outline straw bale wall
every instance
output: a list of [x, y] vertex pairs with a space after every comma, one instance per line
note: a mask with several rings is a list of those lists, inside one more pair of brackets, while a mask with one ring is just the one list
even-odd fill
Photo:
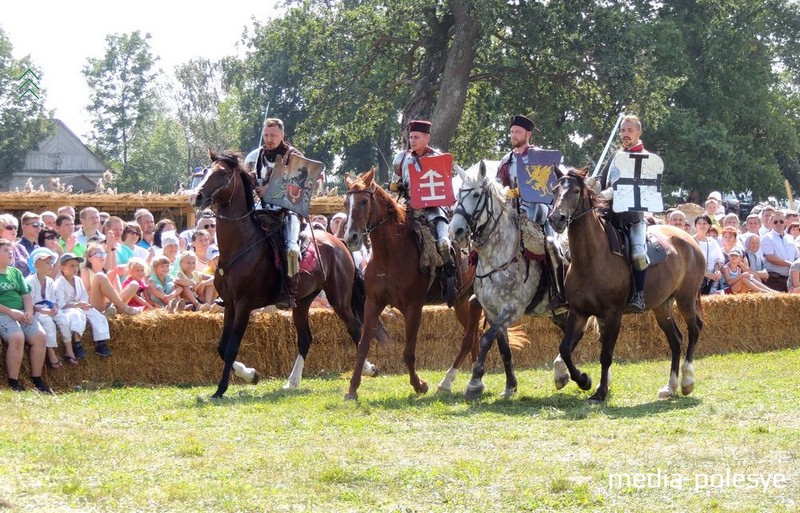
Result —
[[[215, 351], [222, 324], [222, 316], [202, 313], [171, 314], [156, 312], [132, 317], [121, 316], [111, 320], [113, 358], [102, 359], [93, 354], [90, 333], [83, 338], [89, 356], [76, 367], [66, 365], [62, 371], [49, 371], [50, 384], [59, 391], [84, 384], [166, 385], [177, 384], [215, 384], [219, 377], [222, 363]], [[703, 300], [704, 327], [697, 350], [698, 356], [731, 352], [756, 352], [800, 347], [800, 332], [794, 326], [800, 307], [800, 295], [749, 295], [708, 297]], [[239, 360], [258, 369], [262, 376], [287, 377], [296, 357], [295, 332], [289, 314], [273, 312], [254, 314], [240, 349]], [[442, 307], [426, 307], [418, 339], [417, 364], [420, 369], [440, 369], [441, 373], [424, 372], [424, 377], [432, 382], [439, 380], [456, 355], [463, 332], [452, 311]], [[314, 339], [306, 364], [306, 375], [352, 371], [355, 359], [355, 346], [349, 339], [343, 325], [330, 310], [314, 309], [311, 316], [311, 327]], [[625, 317], [615, 352], [616, 360], [662, 359], [669, 357], [667, 344], [651, 313]], [[526, 318], [522, 325], [531, 342], [525, 347], [514, 351], [515, 363], [519, 368], [548, 366], [556, 355], [561, 333], [548, 318]], [[406, 373], [403, 361], [403, 323], [398, 313], [385, 312], [383, 318], [393, 340], [387, 344], [373, 343], [369, 358], [385, 373]], [[587, 333], [576, 354], [578, 361], [598, 361], [599, 343], [596, 333]], [[497, 350], [490, 352], [489, 369], [502, 369]], [[0, 377], [5, 383], [5, 365], [1, 365]], [[27, 381], [27, 370], [22, 370], [23, 381]], [[467, 362], [462, 369], [467, 371], [471, 365]]]

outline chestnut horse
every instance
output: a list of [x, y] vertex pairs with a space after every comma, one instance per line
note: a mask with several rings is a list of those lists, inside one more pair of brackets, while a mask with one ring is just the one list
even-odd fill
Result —
[[[613, 253], [594, 202], [595, 194], [587, 184], [586, 169], [572, 170], [560, 178], [554, 191], [555, 202], [549, 219], [554, 229], [560, 233], [567, 228], [570, 243], [571, 261], [565, 280], [566, 297], [570, 308], [564, 337], [560, 346], [560, 355], [567, 367], [570, 376], [583, 391], [591, 388], [591, 379], [573, 364], [571, 355], [591, 316], [596, 316], [600, 328], [602, 380], [590, 402], [603, 402], [608, 392], [609, 368], [612, 362], [614, 348], [631, 289], [631, 271], [624, 257]], [[669, 249], [666, 260], [648, 267], [645, 285], [645, 308], [654, 312], [658, 325], [666, 335], [671, 352], [671, 368], [668, 383], [658, 394], [661, 399], [677, 395], [682, 336], [673, 317], [672, 306], [674, 302], [687, 325], [689, 339], [683, 366], [681, 386], [683, 395], [691, 394], [694, 387], [693, 355], [703, 324], [699, 291], [705, 269], [704, 255], [695, 240], [684, 230], [670, 226], [660, 225], [650, 227], [648, 231], [664, 241]]]
[[[221, 379], [212, 398], [221, 398], [227, 389], [232, 368], [243, 377], [249, 377], [243, 365], [235, 361], [252, 310], [274, 304], [279, 300], [282, 284], [281, 267], [278, 263], [277, 252], [282, 250], [279, 221], [271, 233], [266, 233], [252, 216], [254, 211], [253, 178], [242, 166], [241, 155], [228, 151], [218, 155], [210, 151], [211, 165], [204, 179], [194, 194], [193, 206], [201, 208], [211, 206], [216, 211], [218, 227], [217, 234], [220, 251], [219, 263], [214, 279], [215, 286], [225, 305], [223, 328], [218, 347], [218, 353], [225, 363]], [[296, 388], [300, 383], [304, 364], [312, 339], [308, 318], [309, 306], [321, 290], [325, 291], [328, 302], [345, 325], [355, 344], [360, 339], [364, 301], [363, 278], [356, 270], [351, 253], [339, 239], [324, 231], [315, 230], [313, 243], [317, 249], [318, 264], [311, 273], [302, 272], [299, 281], [296, 306], [291, 313], [297, 333], [298, 355], [285, 389]], [[365, 361], [366, 370], [374, 374], [374, 366]]]
[[[411, 383], [416, 393], [421, 394], [428, 392], [428, 384], [418, 376], [415, 367], [415, 355], [418, 331], [424, 305], [442, 303], [443, 290], [439, 279], [432, 279], [429, 273], [420, 271], [420, 254], [415, 233], [406, 215], [406, 208], [398, 204], [374, 180], [374, 170], [370, 170], [356, 179], [345, 178], [348, 187], [346, 203], [348, 217], [344, 239], [352, 251], [360, 248], [367, 235], [371, 238], [373, 254], [365, 273], [366, 298], [363, 329], [358, 348], [358, 358], [345, 399], [356, 399], [361, 380], [362, 369], [381, 313], [387, 305], [398, 308], [404, 316], [406, 337], [403, 357], [408, 369]], [[439, 389], [448, 392], [458, 367], [470, 352], [477, 352], [477, 329], [482, 309], [477, 301], [470, 301], [474, 273], [468, 272], [461, 275], [461, 286], [454, 304], [457, 318], [465, 329], [460, 352]]]

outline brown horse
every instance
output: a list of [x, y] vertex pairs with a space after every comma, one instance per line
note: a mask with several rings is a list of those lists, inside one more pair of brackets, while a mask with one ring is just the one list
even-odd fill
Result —
[[[251, 313], [254, 309], [275, 304], [279, 299], [283, 278], [277, 255], [282, 248], [279, 218], [273, 231], [266, 233], [254, 219], [253, 177], [242, 166], [241, 155], [226, 151], [219, 155], [210, 150], [209, 155], [212, 161], [205, 178], [194, 194], [194, 206], [201, 208], [212, 206], [217, 215], [220, 258], [214, 284], [225, 305], [223, 328], [217, 352], [225, 363], [221, 379], [213, 398], [221, 398], [227, 389], [232, 368], [244, 377], [242, 364], [233, 365]], [[346, 326], [350, 336], [355, 344], [360, 340], [364, 300], [363, 277], [356, 270], [351, 253], [339, 239], [323, 231], [315, 230], [313, 243], [317, 251], [318, 263], [311, 273], [302, 272], [299, 282], [296, 305], [292, 312], [298, 339], [298, 357], [285, 388], [296, 388], [300, 383], [303, 367], [312, 339], [308, 318], [309, 306], [321, 290], [325, 291], [328, 302]], [[366, 361], [367, 371], [374, 373], [374, 367]]]
[[[570, 307], [565, 334], [560, 346], [560, 355], [567, 367], [570, 376], [583, 391], [591, 388], [591, 379], [573, 364], [571, 355], [591, 316], [596, 316], [600, 328], [602, 373], [600, 385], [589, 401], [600, 402], [606, 399], [608, 391], [608, 374], [623, 315], [631, 289], [631, 272], [624, 258], [612, 252], [598, 212], [594, 207], [594, 192], [587, 184], [586, 169], [573, 169], [559, 179], [555, 192], [555, 202], [549, 219], [556, 231], [562, 232], [567, 226], [572, 259], [565, 281], [566, 297]], [[682, 394], [690, 394], [694, 387], [693, 355], [703, 323], [699, 315], [701, 311], [699, 289], [704, 275], [705, 265], [704, 256], [696, 242], [688, 233], [675, 227], [662, 225], [649, 228], [649, 232], [654, 233], [670, 248], [666, 261], [648, 267], [645, 285], [645, 303], [648, 310], [653, 310], [659, 326], [666, 335], [672, 355], [671, 368], [668, 384], [658, 392], [661, 399], [676, 396], [680, 361], [682, 336], [673, 318], [672, 307], [673, 301], [687, 325], [689, 339], [682, 371]]]
[[[441, 280], [431, 278], [430, 274], [420, 271], [420, 252], [411, 222], [407, 222], [405, 207], [399, 205], [374, 180], [374, 171], [370, 170], [356, 179], [346, 178], [348, 188], [346, 204], [348, 218], [344, 240], [353, 251], [360, 248], [368, 234], [372, 242], [373, 254], [365, 274], [366, 301], [364, 312], [364, 324], [361, 339], [358, 345], [358, 358], [345, 399], [356, 399], [361, 380], [362, 369], [381, 313], [387, 305], [398, 308], [404, 316], [406, 341], [403, 357], [409, 371], [410, 381], [416, 393], [422, 394], [428, 391], [428, 384], [415, 371], [415, 352], [423, 305], [443, 302]], [[474, 356], [477, 351], [477, 329], [482, 309], [477, 301], [470, 301], [474, 272], [461, 275], [461, 286], [454, 305], [458, 320], [465, 329], [460, 352], [439, 390], [448, 390], [455, 376], [455, 371], [471, 351]]]

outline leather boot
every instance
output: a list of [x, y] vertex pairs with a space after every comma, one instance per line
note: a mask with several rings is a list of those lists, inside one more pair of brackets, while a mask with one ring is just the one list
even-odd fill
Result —
[[632, 297], [627, 306], [626, 313], [643, 313], [645, 310], [644, 293], [641, 291], [636, 291]]
[[299, 272], [290, 277], [285, 279], [285, 286], [282, 291], [281, 297], [275, 305], [277, 309], [284, 310], [289, 310], [296, 307], [296, 301], [299, 279]]

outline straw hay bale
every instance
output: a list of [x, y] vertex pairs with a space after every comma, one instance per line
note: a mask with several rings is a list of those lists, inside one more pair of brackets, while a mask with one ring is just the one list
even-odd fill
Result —
[[[173, 385], [178, 384], [216, 384], [223, 365], [216, 351], [222, 327], [222, 315], [199, 313], [170, 314], [163, 312], [146, 312], [137, 316], [118, 316], [110, 321], [114, 357], [102, 359], [94, 354], [89, 329], [83, 339], [89, 356], [76, 367], [65, 365], [64, 370], [47, 372], [50, 383], [56, 390], [66, 390], [78, 385], [115, 384]], [[778, 294], [703, 297], [704, 326], [697, 349], [697, 356], [722, 353], [767, 351], [800, 346], [800, 331], [790, 327], [800, 309], [800, 295]], [[241, 345], [238, 359], [255, 368], [264, 376], [287, 377], [296, 356], [295, 331], [289, 314], [281, 312], [254, 313]], [[335, 372], [352, 373], [357, 351], [342, 322], [329, 309], [313, 309], [310, 318], [313, 341], [305, 367], [307, 375]], [[417, 343], [417, 369], [441, 369], [441, 374], [422, 373], [429, 382], [440, 379], [457, 354], [463, 332], [452, 311], [443, 306], [425, 307]], [[668, 344], [651, 313], [625, 316], [614, 354], [616, 361], [669, 358]], [[557, 353], [562, 334], [549, 318], [525, 318], [521, 324], [530, 341], [526, 347], [513, 350], [515, 365], [521, 368], [549, 365]], [[369, 358], [384, 373], [406, 373], [403, 357], [404, 323], [399, 313], [389, 308], [381, 315], [392, 340], [389, 344], [372, 344]], [[588, 331], [575, 353], [577, 362], [598, 361], [600, 349], [598, 335]], [[502, 368], [498, 351], [491, 350], [487, 367], [494, 371]], [[682, 319], [678, 316], [677, 323], [684, 335], [684, 349], [687, 337]], [[21, 376], [25, 382], [28, 376], [26, 356]], [[0, 383], [5, 383], [5, 365], [0, 365]], [[461, 370], [469, 371], [472, 362], [466, 361]]]

